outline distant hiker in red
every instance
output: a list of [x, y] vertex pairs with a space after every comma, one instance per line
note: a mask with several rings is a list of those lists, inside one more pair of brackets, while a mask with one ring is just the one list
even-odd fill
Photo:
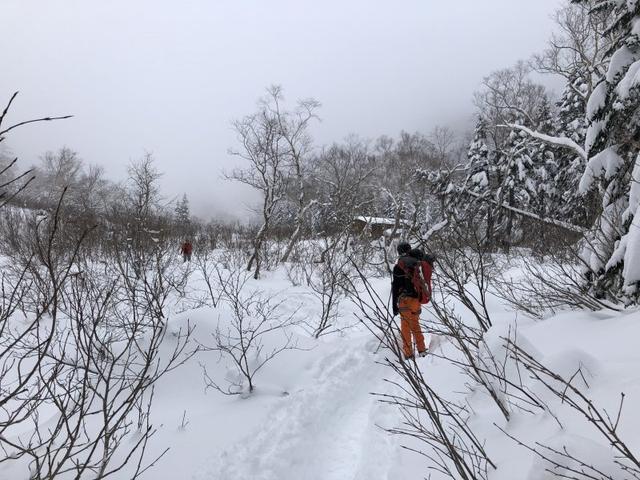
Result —
[[191, 260], [191, 258], [193, 247], [190, 241], [189, 240], [185, 240], [181, 246], [181, 252], [183, 256], [183, 263]]
[[404, 359], [414, 358], [413, 340], [420, 356], [425, 356], [427, 352], [419, 321], [421, 310], [421, 305], [429, 302], [431, 295], [432, 258], [426, 255], [420, 249], [412, 249], [408, 243], [402, 241], [397, 248], [400, 257], [393, 270], [392, 283], [392, 289], [393, 313], [395, 317], [399, 312], [401, 319], [401, 331]]

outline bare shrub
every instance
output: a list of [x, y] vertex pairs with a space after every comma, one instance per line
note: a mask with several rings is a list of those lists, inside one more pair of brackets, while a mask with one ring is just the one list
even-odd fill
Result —
[[222, 297], [222, 292], [218, 287], [216, 281], [218, 277], [217, 275], [216, 262], [218, 261], [215, 255], [208, 249], [204, 249], [202, 250], [197, 250], [194, 256], [196, 272], [197, 270], [199, 272], [206, 287], [207, 293], [206, 297], [207, 299], [206, 304], [216, 308], [220, 302]]
[[554, 371], [541, 362], [510, 338], [504, 338], [505, 346], [513, 360], [523, 367], [533, 381], [542, 386], [563, 404], [568, 406], [580, 415], [583, 420], [594, 427], [599, 436], [613, 451], [611, 462], [619, 471], [615, 474], [609, 474], [598, 465], [565, 447], [559, 449], [537, 442], [532, 446], [525, 444], [503, 430], [503, 433], [547, 462], [549, 466], [548, 471], [557, 476], [563, 478], [601, 480], [612, 480], [620, 478], [640, 479], [640, 459], [637, 454], [622, 438], [619, 431], [621, 425], [625, 394], [621, 392], [618, 410], [611, 414], [596, 404], [584, 391], [589, 390], [588, 376], [582, 366], [578, 367], [570, 377]]
[[605, 298], [604, 292], [592, 288], [585, 279], [585, 273], [589, 270], [580, 253], [582, 248], [580, 244], [566, 245], [561, 248], [547, 251], [545, 255], [537, 259], [532, 257], [527, 250], [514, 251], [509, 263], [520, 272], [518, 277], [514, 278], [511, 271], [507, 270], [495, 280], [495, 293], [515, 308], [525, 312], [536, 319], [567, 309], [575, 309], [600, 310], [605, 309], [620, 310], [619, 306]]
[[226, 395], [251, 394], [255, 388], [255, 376], [261, 369], [282, 352], [298, 348], [292, 333], [287, 329], [296, 324], [294, 318], [295, 312], [286, 315], [281, 312], [282, 301], [277, 301], [273, 295], [268, 295], [261, 291], [249, 290], [247, 284], [251, 275], [243, 270], [223, 271], [219, 268], [217, 272], [223, 300], [229, 308], [230, 315], [227, 321], [220, 321], [213, 336], [213, 345], [203, 345], [204, 349], [217, 352], [224, 358], [230, 362], [235, 372], [233, 378], [227, 377], [225, 387], [210, 376], [203, 366], [206, 385]]
[[[67, 187], [61, 183], [56, 205], [47, 205], [47, 211], [31, 212], [15, 208], [3, 210], [0, 224], [2, 263], [0, 310], [0, 448], [4, 454], [0, 459], [8, 468], [28, 468], [30, 478], [36, 479], [121, 477], [126, 468], [128, 478], [137, 478], [156, 461], [146, 459], [147, 444], [155, 432], [150, 416], [154, 384], [167, 372], [177, 367], [195, 352], [188, 347], [192, 330], [190, 326], [175, 333], [174, 346], [161, 354], [165, 336], [169, 293], [178, 289], [181, 280], [171, 275], [162, 249], [141, 245], [115, 256], [119, 264], [97, 261], [97, 256], [83, 249], [93, 228], [74, 221], [65, 204]], [[0, 191], [0, 205], [4, 205], [28, 183], [30, 177], [26, 173], [8, 182], [4, 179]], [[53, 120], [49, 117], [21, 122], [8, 127], [1, 126], [15, 95], [0, 116], [0, 142], [9, 131], [28, 123]], [[136, 226], [145, 234], [151, 234], [148, 208]]]
[[445, 295], [450, 296], [461, 302], [464, 307], [472, 314], [482, 332], [488, 331], [492, 324], [487, 305], [488, 296], [492, 281], [497, 271], [496, 262], [487, 245], [480, 236], [473, 232], [462, 232], [462, 226], [454, 226], [438, 234], [428, 246], [432, 250], [437, 252], [437, 269], [438, 275], [434, 277], [438, 288]]
[[374, 291], [367, 278], [354, 263], [353, 268], [359, 272], [358, 283], [352, 281], [350, 287], [351, 297], [359, 309], [359, 319], [369, 330], [389, 350], [389, 356], [385, 357], [384, 364], [390, 367], [398, 379], [387, 381], [396, 387], [398, 393], [378, 394], [381, 400], [398, 408], [403, 418], [402, 426], [390, 429], [391, 433], [413, 438], [422, 444], [425, 448], [406, 447], [426, 457], [430, 462], [428, 468], [453, 479], [488, 479], [488, 468], [496, 468], [485, 449], [483, 442], [476, 436], [468, 423], [470, 413], [466, 406], [449, 400], [434, 390], [429, 384], [415, 360], [405, 360], [400, 346], [397, 340], [399, 332], [386, 302]]
[[[5, 453], [4, 462], [27, 462], [32, 478], [105, 478], [117, 475], [130, 463], [130, 478], [138, 478], [154, 461], [145, 464], [146, 447], [155, 430], [150, 420], [153, 386], [162, 375], [181, 364], [194, 352], [187, 350], [192, 328], [178, 332], [176, 345], [167, 357], [159, 355], [166, 331], [165, 298], [159, 285], [166, 285], [166, 279], [155, 277], [155, 288], [147, 288], [146, 301], [123, 302], [121, 291], [127, 289], [127, 279], [118, 275], [107, 275], [93, 263], [82, 263], [78, 255], [84, 236], [76, 239], [76, 248], [71, 252], [56, 250], [61, 235], [59, 209], [51, 216], [45, 217], [35, 224], [35, 240], [22, 246], [28, 253], [28, 261], [22, 264], [20, 259], [9, 259], [12, 265], [3, 276], [3, 309], [0, 315], [1, 344], [0, 363], [3, 374], [0, 383], [0, 447]], [[37, 293], [38, 303], [34, 311], [23, 307], [21, 321], [16, 318], [21, 301], [36, 284], [42, 284]]]
[[308, 284], [314, 295], [321, 305], [321, 311], [320, 316], [317, 321], [313, 326], [313, 336], [316, 338], [342, 329], [337, 323], [340, 316], [340, 308], [341, 302], [345, 295], [345, 292], [348, 287], [348, 274], [351, 269], [350, 264], [350, 259], [335, 249], [327, 254], [323, 263], [318, 264], [316, 271], [309, 276]]

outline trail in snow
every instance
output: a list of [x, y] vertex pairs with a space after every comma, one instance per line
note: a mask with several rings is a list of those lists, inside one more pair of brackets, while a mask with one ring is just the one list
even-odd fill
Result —
[[377, 425], [392, 425], [395, 420], [393, 409], [378, 402], [371, 392], [382, 392], [385, 368], [375, 363], [376, 358], [372, 353], [376, 342], [364, 337], [337, 342], [337, 346], [312, 367], [312, 379], [304, 388], [285, 397], [279, 402], [262, 425], [256, 425], [255, 431], [242, 441], [230, 447], [194, 478], [201, 480], [235, 480], [243, 478], [261, 480], [315, 479], [322, 480], [387, 480], [394, 457], [395, 439]]

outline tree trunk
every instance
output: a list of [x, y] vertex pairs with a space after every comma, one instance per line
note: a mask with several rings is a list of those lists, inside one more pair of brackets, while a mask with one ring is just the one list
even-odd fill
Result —
[[256, 269], [254, 274], [254, 278], [258, 279], [260, 271], [260, 250], [262, 246], [267, 229], [268, 225], [268, 220], [265, 220], [256, 237], [254, 241], [254, 250], [247, 267], [247, 271], [251, 271], [255, 261]]
[[281, 263], [287, 262], [293, 248], [298, 241], [301, 235], [302, 231], [302, 226], [300, 221], [297, 225], [295, 230], [289, 242], [281, 259]]

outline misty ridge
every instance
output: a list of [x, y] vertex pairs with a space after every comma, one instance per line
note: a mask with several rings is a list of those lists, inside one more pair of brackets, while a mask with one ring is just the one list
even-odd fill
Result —
[[[369, 5], [364, 16], [375, 26], [406, 18], [405, 30], [353, 28], [363, 39], [327, 52], [303, 33], [327, 29], [339, 40], [359, 4], [345, 6], [340, 16], [317, 5], [306, 9], [278, 0], [280, 9], [254, 5], [253, 17], [237, 6], [202, 5], [196, 0], [180, 8], [161, 1], [134, 36], [130, 19], [146, 12], [142, 3], [125, 15], [106, 6], [64, 5], [40, 12], [75, 20], [99, 17], [106, 23], [91, 36], [91, 23], [70, 22], [70, 31], [87, 33], [87, 45], [68, 44], [68, 31], [48, 40], [74, 58], [99, 43], [104, 50], [72, 68], [81, 79], [110, 55], [129, 66], [116, 74], [141, 74], [115, 119], [104, 97], [78, 115], [54, 94], [55, 111], [41, 111], [20, 84], [6, 91], [0, 118], [0, 478], [15, 479], [387, 479], [407, 477], [474, 480], [541, 479], [605, 480], [640, 479], [640, 415], [632, 407], [640, 396], [637, 341], [640, 329], [640, 2], [633, 0], [576, 0], [522, 7], [522, 14], [553, 7], [548, 35], [537, 53], [470, 76], [456, 53], [464, 39], [428, 37], [448, 59], [449, 70], [438, 70], [435, 55], [428, 75], [439, 78], [415, 98], [415, 111], [433, 101], [429, 115], [402, 116], [409, 104], [402, 90], [413, 50], [393, 52], [408, 68], [383, 70], [359, 87], [368, 106], [359, 108], [333, 92], [341, 71], [325, 71], [319, 84], [302, 74], [309, 58], [328, 67], [338, 54], [381, 58], [394, 35], [413, 44], [421, 38], [422, 23], [399, 7]], [[218, 58], [248, 78], [263, 49], [283, 40], [260, 22], [274, 16], [291, 30], [289, 68], [268, 57], [289, 82], [265, 83], [254, 100], [256, 75], [240, 102], [221, 101], [228, 79], [204, 66], [210, 26], [228, 33], [224, 20], [256, 35], [251, 56], [242, 40], [234, 45], [243, 55]], [[162, 97], [155, 83], [143, 90], [141, 80], [163, 71], [168, 58], [185, 77], [193, 76], [193, 91]], [[429, 19], [455, 25], [456, 11], [432, 6]], [[148, 139], [152, 144], [126, 161], [109, 156]], [[507, 17], [518, 10], [497, 1], [483, 8]], [[473, 33], [479, 6], [460, 6]], [[11, 0], [6, 11], [16, 19], [31, 8]], [[379, 129], [408, 119], [409, 126], [380, 134]], [[209, 100], [201, 93], [204, 84], [218, 90]], [[174, 43], [159, 40], [169, 31], [176, 35]], [[123, 26], [120, 39], [108, 27]], [[491, 21], [511, 27], [496, 13]], [[432, 22], [432, 36], [445, 28]], [[388, 98], [372, 86], [387, 86]], [[85, 115], [103, 104], [101, 115]], [[354, 78], [345, 68], [343, 84]], [[165, 44], [166, 58], [154, 53]], [[79, 89], [72, 106], [86, 95]]]

